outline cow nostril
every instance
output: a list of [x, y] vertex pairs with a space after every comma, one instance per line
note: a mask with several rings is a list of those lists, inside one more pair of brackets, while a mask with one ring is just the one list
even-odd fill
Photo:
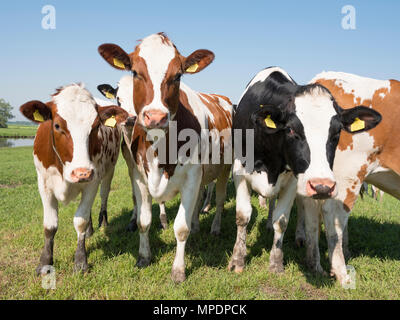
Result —
[[332, 189], [328, 186], [319, 184], [320, 185], [318, 185], [314, 187], [315, 191], [319, 194], [329, 194], [331, 190]]

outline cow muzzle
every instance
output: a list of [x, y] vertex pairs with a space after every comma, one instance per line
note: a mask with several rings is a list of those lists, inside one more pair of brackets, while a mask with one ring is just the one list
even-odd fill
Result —
[[72, 171], [70, 177], [72, 182], [77, 183], [81, 183], [88, 182], [92, 181], [92, 180], [94, 176], [94, 171], [93, 169], [81, 168], [77, 168]]
[[318, 199], [320, 200], [332, 198], [336, 193], [336, 182], [331, 180], [332, 179], [320, 179], [316, 178], [318, 179], [311, 179], [307, 181], [307, 187], [306, 185], [307, 194], [308, 196], [313, 198], [314, 199]]
[[148, 110], [143, 113], [143, 118], [144, 126], [149, 129], [164, 128], [167, 126], [168, 122], [168, 113], [162, 112], [164, 111], [154, 110]]

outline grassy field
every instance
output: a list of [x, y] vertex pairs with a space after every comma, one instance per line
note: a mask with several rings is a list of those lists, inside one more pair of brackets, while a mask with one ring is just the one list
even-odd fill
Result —
[[[210, 236], [209, 232], [215, 209], [208, 214], [201, 215], [201, 232], [190, 236], [186, 249], [187, 281], [177, 286], [170, 280], [170, 273], [175, 251], [175, 240], [173, 232], [173, 220], [179, 204], [178, 199], [167, 203], [167, 212], [170, 227], [164, 231], [159, 229], [158, 206], [153, 205], [153, 225], [150, 233], [153, 258], [153, 264], [141, 270], [134, 265], [138, 256], [139, 234], [125, 232], [132, 207], [127, 169], [121, 155], [116, 169], [109, 200], [109, 228], [100, 231], [94, 223], [95, 233], [87, 242], [88, 259], [90, 272], [83, 274], [73, 274], [73, 259], [76, 246], [76, 235], [72, 220], [79, 201], [74, 201], [67, 207], [60, 204], [59, 217], [59, 227], [55, 240], [54, 252], [57, 286], [56, 290], [46, 290], [41, 287], [41, 278], [36, 276], [34, 271], [43, 245], [42, 209], [37, 187], [31, 147], [5, 148], [0, 151], [0, 299], [7, 299], [400, 299], [400, 221], [399, 202], [386, 194], [381, 203], [368, 198], [358, 202], [349, 221], [350, 248], [352, 255], [348, 263], [356, 269], [357, 289], [345, 290], [330, 277], [316, 276], [310, 273], [305, 266], [305, 248], [297, 249], [294, 244], [295, 216], [293, 211], [284, 243], [285, 260], [285, 273], [278, 275], [269, 273], [268, 266], [272, 235], [266, 232], [266, 211], [259, 208], [256, 194], [252, 199], [255, 210], [249, 226], [247, 266], [243, 274], [239, 275], [226, 271], [236, 237], [234, 190], [231, 183], [222, 221], [222, 233], [220, 237]], [[329, 270], [326, 240], [321, 236], [321, 262], [325, 270]], [[93, 208], [93, 221], [97, 220], [100, 207], [100, 200], [98, 195]]]
[[34, 137], [36, 133], [37, 127], [38, 126], [33, 125], [27, 126], [29, 125], [21, 125], [12, 124], [8, 125], [8, 128], [0, 128], [0, 138], [3, 137]]

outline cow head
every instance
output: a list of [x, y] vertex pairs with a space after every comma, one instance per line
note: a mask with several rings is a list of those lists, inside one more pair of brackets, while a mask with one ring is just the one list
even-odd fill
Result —
[[133, 104], [133, 98], [132, 94], [133, 90], [133, 79], [131, 75], [127, 75], [122, 77], [118, 83], [118, 87], [114, 88], [109, 84], [102, 84], [97, 86], [97, 89], [107, 98], [112, 100], [116, 99], [119, 106], [128, 112], [129, 116], [126, 121], [125, 125], [133, 126], [137, 118], [135, 110]]
[[374, 128], [381, 120], [381, 115], [373, 109], [362, 106], [344, 110], [337, 104], [331, 94], [325, 87], [318, 85], [299, 86], [297, 91], [287, 104], [278, 106], [264, 106], [252, 115], [253, 123], [267, 135], [275, 134], [282, 145], [282, 150], [285, 161], [298, 179], [298, 191], [300, 195], [321, 199], [333, 197], [337, 194], [336, 182], [332, 170], [336, 148], [339, 140], [341, 130], [356, 134]]
[[214, 60], [214, 55], [211, 51], [205, 50], [198, 50], [194, 52], [187, 57], [182, 56], [174, 45], [164, 33], [158, 33], [145, 38], [140, 43], [129, 56], [125, 51], [115, 44], [104, 44], [100, 46], [98, 50], [102, 57], [112, 66], [117, 69], [131, 71], [133, 76], [133, 98], [135, 111], [138, 117], [137, 121], [144, 129], [162, 128], [167, 128], [169, 120], [173, 120], [179, 105], [179, 89], [181, 76], [186, 73], [193, 74], [199, 72], [209, 65]]
[[89, 92], [80, 85], [73, 84], [57, 90], [50, 102], [46, 103], [39, 101], [30, 101], [22, 105], [20, 108], [21, 113], [30, 120], [39, 123], [47, 121], [51, 121], [51, 132], [49, 132], [49, 138], [56, 156], [63, 166], [63, 176], [69, 183], [88, 182], [92, 180], [95, 174], [95, 167], [93, 163], [94, 154], [98, 145], [98, 131], [101, 126], [106, 125], [112, 127], [119, 123], [125, 121], [128, 115], [126, 111], [116, 106], [111, 106], [103, 107], [97, 106], [93, 98]]

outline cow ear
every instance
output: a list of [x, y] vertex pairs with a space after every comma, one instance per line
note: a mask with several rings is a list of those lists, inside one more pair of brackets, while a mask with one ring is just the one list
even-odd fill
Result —
[[107, 84], [100, 84], [102, 85], [98, 85], [97, 88], [103, 95], [104, 96], [109, 99], [115, 99], [116, 97], [117, 89], [114, 89], [111, 85]]
[[20, 107], [20, 111], [25, 117], [34, 122], [39, 123], [43, 122], [52, 118], [52, 115], [50, 107], [42, 102], [37, 100], [27, 102]]
[[118, 45], [114, 44], [103, 44], [99, 46], [98, 51], [103, 58], [113, 67], [120, 70], [131, 70], [131, 63], [129, 55], [121, 48]]
[[362, 132], [370, 130], [377, 126], [381, 122], [382, 118], [380, 113], [370, 108], [363, 106], [358, 106], [350, 109], [342, 110], [341, 115], [341, 119], [343, 126], [344, 130], [348, 132], [353, 134]]
[[114, 128], [116, 125], [126, 121], [126, 120], [129, 116], [128, 112], [127, 112], [123, 109], [117, 106], [110, 106], [102, 107], [98, 106], [98, 111], [100, 118], [101, 122], [106, 126]]
[[213, 61], [215, 56], [213, 52], [209, 51], [210, 50], [200, 49], [202, 50], [197, 50], [190, 55], [184, 59], [183, 66], [185, 74], [186, 73], [192, 74], [200, 72], [202, 70], [208, 66]]
[[286, 127], [286, 123], [284, 120], [284, 116], [282, 112], [278, 107], [270, 105], [260, 105], [258, 110], [255, 111], [251, 116], [251, 120], [256, 128], [262, 128], [266, 133], [271, 134], [278, 132]]

